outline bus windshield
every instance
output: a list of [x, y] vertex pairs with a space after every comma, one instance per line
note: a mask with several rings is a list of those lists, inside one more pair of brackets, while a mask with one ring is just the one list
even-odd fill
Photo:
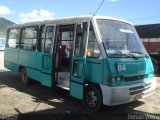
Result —
[[108, 56], [111, 57], [144, 57], [148, 56], [146, 51], [144, 47], [140, 41], [140, 40], [133, 26], [127, 23], [111, 20], [101, 19], [97, 19], [97, 22], [99, 30], [101, 35], [101, 39], [104, 44], [105, 49]]

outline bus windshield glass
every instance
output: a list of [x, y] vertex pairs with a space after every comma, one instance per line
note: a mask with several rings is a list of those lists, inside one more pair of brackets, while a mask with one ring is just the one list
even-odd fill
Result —
[[148, 56], [146, 51], [144, 47], [140, 41], [140, 40], [133, 26], [127, 23], [122, 22], [118, 21], [103, 19], [97, 19], [97, 22], [101, 37], [101, 39], [104, 45], [106, 52], [109, 57], [144, 57]]

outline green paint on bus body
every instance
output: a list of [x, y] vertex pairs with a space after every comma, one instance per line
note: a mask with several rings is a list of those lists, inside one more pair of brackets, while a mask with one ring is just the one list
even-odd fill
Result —
[[[89, 82], [98, 83], [103, 85], [116, 86], [121, 86], [130, 84], [137, 83], [147, 80], [151, 79], [153, 77], [154, 69], [153, 71], [153, 66], [151, 61], [150, 58], [139, 58], [136, 60], [135, 60], [132, 58], [106, 58], [101, 60], [99, 59], [89, 58], [86, 60], [85, 75], [85, 81]], [[113, 77], [116, 76], [120, 77], [120, 80], [111, 82], [108, 81], [109, 77]], [[125, 66], [125, 70], [118, 71], [118, 65], [120, 65]], [[132, 77], [133, 80], [127, 81], [127, 82], [123, 79], [126, 78]], [[135, 76], [139, 76], [139, 79], [137, 78]], [[142, 76], [143, 75], [145, 76]]]
[[24, 67], [26, 68], [28, 77], [40, 82], [44, 85], [50, 87], [52, 87], [52, 55], [48, 53], [43, 53], [32, 51], [23, 50], [15, 49], [6, 48], [5, 51], [5, 67], [12, 71], [16, 73], [19, 73], [20, 71], [20, 67]]
[[[154, 71], [152, 63], [150, 58], [139, 58], [135, 60], [136, 59], [130, 58], [107, 58], [105, 59], [104, 60], [104, 71], [103, 80], [102, 84], [104, 85], [115, 86], [123, 86], [131, 84], [139, 83], [148, 80], [150, 80], [154, 75], [153, 76]], [[118, 76], [120, 80], [115, 81], [111, 82], [108, 82], [109, 77], [115, 77], [113, 76]], [[121, 69], [122, 70], [118, 70], [118, 65], [120, 65], [125, 66], [125, 70]]]
[[[93, 58], [81, 56], [74, 56], [73, 54], [71, 61], [70, 66], [70, 89], [70, 95], [74, 97], [82, 100], [83, 98], [85, 83], [90, 84], [95, 83], [98, 85], [103, 85], [109, 87], [124, 86], [138, 83], [142, 83], [145, 81], [152, 80], [154, 71], [152, 63], [150, 58], [145, 56], [146, 55], [135, 55], [135, 53], [129, 53], [131, 54], [127, 57], [121, 56], [121, 54], [116, 53], [115, 55], [113, 53], [109, 56], [120, 56], [118, 57], [112, 58], [108, 56], [104, 53], [108, 51], [107, 50], [103, 45], [100, 50], [104, 50], [106, 49], [106, 51], [100, 51], [102, 52], [100, 56], [101, 57]], [[50, 87], [54, 87], [55, 75], [56, 72], [54, 70], [56, 66], [55, 67], [55, 62], [53, 58], [55, 58], [58, 53], [56, 53], [57, 51], [53, 50], [53, 53], [47, 53], [38, 51], [34, 49], [32, 50], [26, 50], [14, 48], [10, 48], [6, 47], [5, 52], [5, 67], [16, 73], [19, 73], [21, 67], [25, 67], [26, 68], [28, 77], [40, 82], [44, 85]], [[121, 29], [118, 31], [125, 32], [127, 34], [131, 33], [129, 32], [131, 31], [126, 31], [125, 29]], [[84, 48], [84, 53], [86, 52]], [[105, 41], [102, 42], [105, 43]], [[54, 47], [56, 46], [51, 46]], [[106, 56], [105, 58], [103, 57]]]
[[[77, 82], [77, 81], [82, 84], [85, 82], [96, 83], [103, 85], [114, 86], [122, 86], [137, 83], [144, 81], [149, 80], [153, 77], [153, 66], [151, 61], [150, 58], [139, 58], [135, 60], [136, 59], [130, 58], [107, 58], [103, 59], [87, 58], [82, 58], [79, 60], [84, 62], [79, 62], [78, 66], [78, 70], [77, 70], [79, 77], [76, 77], [72, 76], [72, 80]], [[16, 73], [18, 73], [19, 69], [19, 65], [24, 66], [26, 66], [28, 75], [29, 77], [38, 81], [47, 86], [52, 87], [52, 59], [52, 55], [51, 54], [36, 52], [21, 50], [20, 49], [18, 53], [18, 50], [14, 49], [6, 48], [5, 53], [5, 60], [6, 58], [5, 65], [6, 67]], [[124, 77], [132, 77], [140, 75], [147, 75], [143, 77], [145, 78], [139, 78], [139, 80], [137, 80], [133, 78], [135, 80], [129, 81], [128, 79], [127, 83], [124, 79]], [[115, 76], [119, 76], [121, 80], [110, 82], [108, 81], [109, 77], [113, 77]], [[125, 65], [125, 70], [118, 71], [117, 65]], [[72, 92], [73, 84], [75, 85], [77, 83], [73, 83], [72, 85], [71, 83], [71, 90]], [[72, 58], [76, 60], [77, 56]], [[17, 57], [18, 55], [22, 57]]]
[[18, 49], [5, 48], [7, 49], [5, 49], [4, 60], [4, 66], [8, 69], [14, 72], [15, 73], [19, 73], [18, 57]]
[[[119, 86], [123, 86], [133, 84], [140, 83], [144, 81], [150, 80], [154, 77], [153, 73], [154, 73], [152, 62], [151, 62], [150, 58], [139, 58], [135, 60], [136, 59], [130, 58], [108, 58], [102, 59], [86, 58], [84, 74], [85, 74], [84, 79], [84, 83], [86, 82], [93, 83], [97, 83], [102, 85], [113, 86], [111, 87]], [[108, 80], [110, 76], [114, 77], [115, 76], [119, 76], [120, 78], [120, 80], [109, 82]], [[73, 85], [78, 86], [78, 84], [76, 85], [75, 84], [77, 83], [73, 83], [72, 85], [71, 83], [71, 92], [72, 90], [74, 91], [79, 89], [83, 89], [79, 86], [80, 88], [76, 87], [76, 89]], [[125, 65], [126, 69], [124, 70], [118, 71], [118, 70], [117, 66], [122, 64], [123, 65]], [[80, 96], [83, 94], [79, 92], [78, 93], [80, 94], [73, 93], [73, 96], [77, 96], [77, 98], [80, 98]], [[75, 77], [71, 78], [74, 79], [76, 81], [81, 81], [81, 80], [80, 78], [73, 78]], [[129, 77], [133, 80], [131, 80], [126, 81], [125, 79], [129, 79]], [[83, 91], [84, 90], [80, 91], [83, 92]], [[81, 98], [82, 100], [83, 98], [83, 97]], [[138, 76], [140, 77], [135, 77]]]

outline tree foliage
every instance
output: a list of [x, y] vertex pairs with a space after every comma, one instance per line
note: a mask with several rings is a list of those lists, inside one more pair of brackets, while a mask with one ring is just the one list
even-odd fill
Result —
[[11, 25], [16, 24], [12, 22], [11, 21], [4, 18], [0, 18], [0, 37], [6, 37], [7, 27]]

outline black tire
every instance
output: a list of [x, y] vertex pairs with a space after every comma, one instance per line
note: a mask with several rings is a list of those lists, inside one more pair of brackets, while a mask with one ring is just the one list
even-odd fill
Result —
[[84, 95], [83, 104], [85, 108], [92, 112], [97, 112], [101, 109], [102, 105], [102, 94], [99, 88], [95, 86], [91, 85], [90, 85], [86, 87], [85, 90]]
[[156, 59], [152, 58], [152, 61], [154, 69], [154, 73], [158, 73], [157, 72], [159, 68], [159, 65]]
[[21, 82], [24, 83], [22, 84], [26, 86], [30, 84], [30, 80], [27, 75], [27, 72], [25, 68], [24, 68], [23, 69], [22, 68], [20, 72], [20, 76]]

